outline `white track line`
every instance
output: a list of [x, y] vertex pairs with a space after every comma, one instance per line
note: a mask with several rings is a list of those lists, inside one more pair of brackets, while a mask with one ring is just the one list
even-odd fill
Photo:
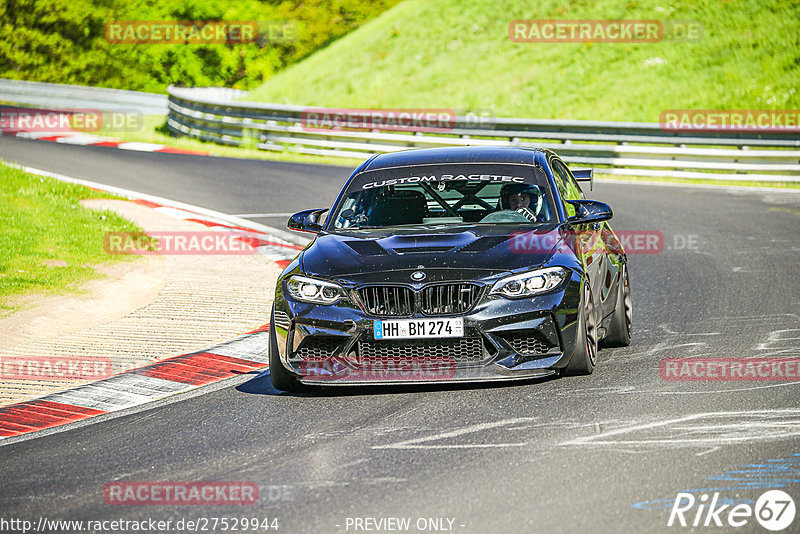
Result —
[[247, 218], [256, 218], [279, 217], [288, 217], [294, 215], [291, 211], [286, 213], [263, 213], [241, 214], [235, 214], [234, 216], [238, 217]]
[[489, 423], [483, 423], [467, 426], [460, 429], [384, 445], [373, 446], [372, 449], [399, 449], [403, 450], [416, 449], [452, 449], [489, 448], [518, 447], [526, 445], [526, 443], [503, 443], [459, 444], [421, 445], [421, 443], [451, 438], [500, 427], [521, 423], [527, 423], [536, 419], [532, 417], [508, 419]]

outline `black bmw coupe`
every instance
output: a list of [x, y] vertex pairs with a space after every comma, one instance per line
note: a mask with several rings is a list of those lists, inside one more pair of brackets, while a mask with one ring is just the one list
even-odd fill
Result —
[[591, 180], [591, 171], [571, 171], [553, 151], [533, 148], [464, 147], [412, 150], [375, 156], [360, 164], [345, 184], [331, 208], [300, 211], [289, 219], [288, 228], [317, 234], [312, 242], [287, 266], [277, 281], [270, 331], [270, 372], [273, 385], [280, 390], [295, 391], [305, 386], [530, 379], [555, 374], [592, 374], [600, 345], [621, 346], [630, 344], [631, 306], [626, 253], [608, 224], [612, 210], [604, 203], [585, 199], [578, 181]]

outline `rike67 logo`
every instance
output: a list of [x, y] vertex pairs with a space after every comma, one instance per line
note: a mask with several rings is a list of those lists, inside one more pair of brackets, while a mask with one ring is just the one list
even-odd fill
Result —
[[667, 526], [678, 525], [682, 527], [741, 527], [749, 524], [753, 518], [764, 528], [773, 531], [782, 531], [791, 525], [795, 517], [796, 511], [795, 504], [791, 496], [780, 490], [769, 490], [762, 494], [757, 500], [754, 506], [746, 503], [719, 505], [719, 492], [715, 492], [710, 498], [708, 494], [701, 494], [699, 498], [690, 493], [678, 493], [671, 510]]

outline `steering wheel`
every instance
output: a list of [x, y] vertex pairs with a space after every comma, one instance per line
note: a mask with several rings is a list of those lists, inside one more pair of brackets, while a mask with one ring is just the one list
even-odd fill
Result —
[[536, 213], [529, 208], [525, 207], [521, 207], [514, 210], [516, 213], [520, 214], [528, 220], [532, 222], [537, 222], [537, 216], [538, 210]]
[[[517, 210], [502, 210], [490, 213], [480, 220], [481, 223], [528, 223], [537, 221], [535, 215], [528, 208], [520, 208]], [[528, 214], [522, 213], [523, 209]]]

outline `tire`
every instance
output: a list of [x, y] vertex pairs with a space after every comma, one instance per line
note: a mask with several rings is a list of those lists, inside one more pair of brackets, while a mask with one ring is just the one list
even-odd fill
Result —
[[603, 346], [608, 347], [622, 347], [629, 346], [631, 341], [632, 311], [630, 289], [628, 275], [627, 266], [623, 266], [622, 271], [622, 276], [618, 285], [618, 295], [616, 304], [608, 331], [607, 335], [603, 341]]
[[563, 374], [570, 376], [591, 374], [594, 370], [596, 364], [598, 349], [596, 312], [591, 296], [591, 289], [586, 281], [584, 285], [583, 297], [580, 304], [578, 323], [578, 332], [572, 356]]
[[290, 392], [298, 392], [304, 390], [304, 386], [298, 381], [296, 377], [288, 372], [283, 366], [280, 360], [276, 335], [274, 331], [274, 309], [273, 307], [271, 318], [269, 340], [269, 360], [270, 378], [273, 386], [278, 390]]

